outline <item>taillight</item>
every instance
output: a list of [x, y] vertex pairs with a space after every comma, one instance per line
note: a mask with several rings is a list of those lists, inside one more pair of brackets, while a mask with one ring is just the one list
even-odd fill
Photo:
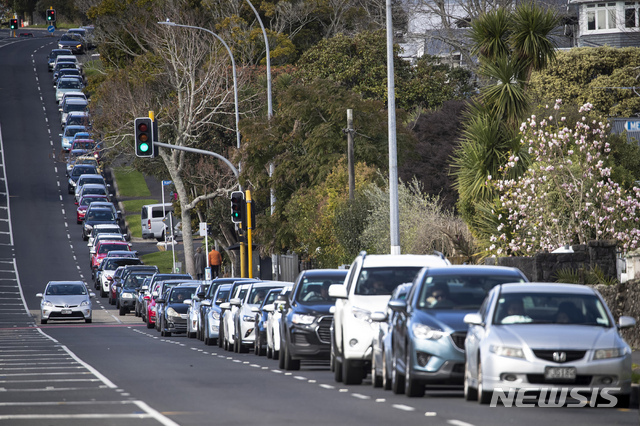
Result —
[[148, 230], [151, 230], [151, 221], [149, 218], [147, 226]]

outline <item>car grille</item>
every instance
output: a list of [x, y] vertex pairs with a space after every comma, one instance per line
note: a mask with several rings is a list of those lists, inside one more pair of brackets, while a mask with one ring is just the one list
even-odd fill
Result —
[[465, 346], [464, 346], [467, 333], [465, 332], [455, 332], [450, 335], [451, 339], [457, 348], [463, 351], [465, 350]]
[[69, 308], [74, 308], [78, 306], [79, 305], [55, 305], [56, 308], [60, 308], [64, 309]]
[[530, 384], [563, 384], [570, 383], [573, 385], [590, 385], [592, 381], [593, 376], [589, 375], [578, 375], [575, 380], [549, 379], [545, 379], [544, 374], [528, 374], [527, 379]]
[[321, 343], [330, 344], [331, 342], [331, 335], [330, 328], [333, 321], [332, 316], [324, 316], [319, 319], [318, 322], [317, 334], [319, 339]]
[[[560, 363], [572, 362], [581, 359], [585, 356], [586, 351], [582, 350], [535, 350], [534, 348], [533, 352], [535, 355], [537, 357], [544, 360], [553, 362]], [[565, 354], [565, 359], [562, 361], [558, 361], [554, 360], [554, 353], [558, 353], [561, 352]]]

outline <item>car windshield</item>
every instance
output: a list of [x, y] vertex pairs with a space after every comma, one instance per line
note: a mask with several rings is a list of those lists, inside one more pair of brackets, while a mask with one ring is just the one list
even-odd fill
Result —
[[66, 104], [64, 108], [64, 112], [74, 112], [78, 111], [79, 112], [83, 112], [87, 110], [88, 106], [85, 104]]
[[112, 211], [108, 210], [96, 210], [92, 211], [88, 211], [86, 219], [88, 221], [111, 221], [115, 220], [115, 218]]
[[171, 293], [169, 303], [182, 303], [184, 300], [191, 299], [195, 296], [195, 292], [196, 288], [175, 288]]
[[108, 251], [117, 250], [126, 250], [128, 246], [123, 244], [112, 244], [104, 243], [106, 244], [101, 244], [98, 253], [103, 254], [110, 252]]
[[81, 185], [90, 184], [104, 184], [104, 179], [99, 177], [93, 177], [89, 178], [82, 178], [81, 181]]
[[74, 141], [73, 144], [74, 149], [80, 149], [89, 150], [95, 148], [95, 142], [89, 141]]
[[76, 164], [85, 164], [92, 165], [96, 167], [97, 167], [97, 160], [96, 160], [92, 158], [79, 158], [76, 160]]
[[[106, 195], [106, 191], [105, 188], [101, 187], [88, 187], [84, 186], [82, 191], [82, 195], [93, 194], [99, 194]], [[100, 220], [113, 220], [111, 219], [97, 219]]]
[[78, 37], [71, 34], [65, 34], [61, 36], [60, 41], [78, 41]]
[[380, 267], [376, 268], [362, 268], [356, 284], [355, 295], [384, 295], [389, 296], [398, 285], [408, 282], [412, 282], [416, 275], [423, 267]]
[[86, 129], [83, 127], [75, 127], [67, 126], [69, 127], [65, 127], [65, 131], [64, 136], [68, 137], [72, 137], [76, 135], [76, 134], [80, 132], [84, 132]]
[[85, 284], [64, 283], [66, 284], [50, 284], [47, 288], [46, 295], [55, 295], [59, 296], [74, 295], [87, 295], [87, 290]]
[[56, 86], [60, 89], [81, 89], [83, 88], [82, 84], [79, 80], [75, 79], [63, 79], [58, 82], [58, 86]]
[[514, 293], [502, 294], [498, 300], [494, 315], [493, 323], [501, 325], [514, 324], [545, 324], [578, 325], [611, 327], [612, 325], [606, 310], [600, 299], [595, 294], [549, 293], [532, 292], [530, 293]]
[[421, 287], [420, 292], [416, 301], [416, 306], [420, 309], [454, 309], [473, 310], [479, 308], [488, 293], [495, 285], [512, 282], [524, 282], [523, 278], [517, 273], [503, 274], [486, 274], [440, 274], [433, 276], [427, 276]]
[[123, 283], [123, 289], [137, 289], [141, 287], [145, 279], [153, 275], [153, 272], [141, 272], [137, 273], [130, 273]]
[[263, 303], [263, 306], [266, 305], [274, 303], [274, 302], [278, 296], [281, 292], [281, 290], [276, 290], [268, 293], [266, 299]]
[[72, 176], [80, 176], [84, 174], [93, 173], [95, 172], [95, 168], [91, 167], [75, 167], [72, 171]]
[[230, 290], [220, 290], [218, 293], [215, 301], [216, 305], [218, 305], [222, 303], [227, 301], [229, 296]]
[[331, 304], [335, 303], [335, 298], [329, 297], [328, 292], [329, 286], [335, 284], [343, 284], [344, 282], [345, 275], [332, 275], [330, 276], [323, 276], [305, 277], [301, 283], [296, 296], [296, 301], [303, 304]]
[[138, 259], [122, 258], [117, 258], [115, 259], [109, 259], [104, 263], [103, 270], [116, 270], [119, 266], [132, 265], [136, 265], [141, 263]]

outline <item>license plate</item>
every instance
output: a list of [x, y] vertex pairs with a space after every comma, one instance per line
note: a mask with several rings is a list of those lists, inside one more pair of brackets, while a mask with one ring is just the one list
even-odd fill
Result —
[[545, 367], [545, 379], [556, 379], [571, 380], [575, 380], [577, 375], [576, 368], [570, 367]]
[[62, 309], [61, 312], [61, 314], [65, 315], [69, 315], [72, 314], [72, 310], [70, 309]]

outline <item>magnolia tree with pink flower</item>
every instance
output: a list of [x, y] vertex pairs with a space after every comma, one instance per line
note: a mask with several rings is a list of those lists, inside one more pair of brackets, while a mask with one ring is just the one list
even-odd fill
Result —
[[[499, 191], [500, 197], [495, 206], [494, 213], [499, 221], [496, 234], [491, 236], [490, 252], [497, 255], [512, 254], [521, 255], [532, 254], [543, 249], [552, 250], [566, 244], [586, 244], [589, 240], [615, 239], [624, 250], [637, 248], [640, 241], [640, 188], [634, 187], [632, 192], [627, 191], [610, 178], [611, 168], [607, 167], [610, 148], [605, 140], [608, 123], [590, 116], [591, 104], [585, 104], [579, 109], [583, 115], [572, 130], [566, 127], [566, 117], [556, 118], [562, 101], [557, 99], [553, 112], [541, 119], [534, 115], [521, 125], [521, 142], [531, 155], [531, 165], [523, 175], [517, 179], [494, 180], [490, 177], [487, 183]], [[501, 170], [502, 176], [508, 176], [509, 169], [514, 168], [520, 159], [516, 156], [511, 156], [508, 162]]]

